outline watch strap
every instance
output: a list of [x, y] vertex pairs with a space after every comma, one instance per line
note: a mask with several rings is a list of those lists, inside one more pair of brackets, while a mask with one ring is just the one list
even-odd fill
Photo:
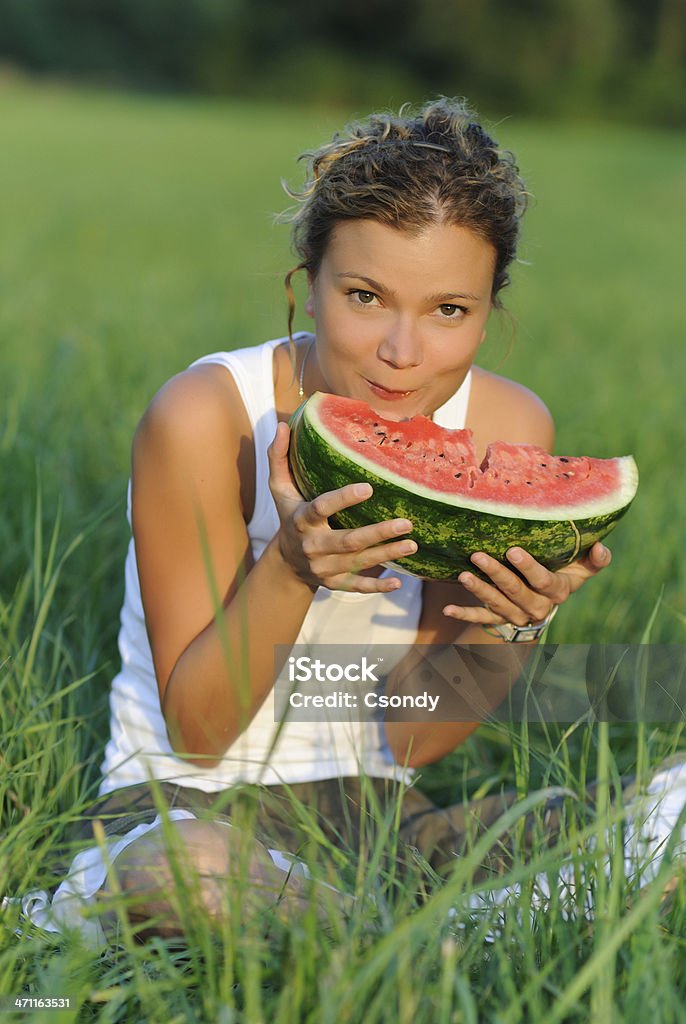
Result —
[[558, 609], [556, 604], [545, 619], [535, 623], [530, 623], [524, 626], [518, 626], [512, 623], [507, 623], [483, 627], [487, 633], [511, 643], [524, 642], [531, 642], [539, 639], [554, 617]]

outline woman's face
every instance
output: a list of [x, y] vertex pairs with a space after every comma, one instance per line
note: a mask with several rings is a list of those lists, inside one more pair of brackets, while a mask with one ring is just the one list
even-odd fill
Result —
[[317, 388], [368, 402], [380, 414], [394, 420], [419, 414], [430, 415], [460, 387], [484, 338], [489, 313], [496, 253], [492, 246], [469, 229], [453, 225], [432, 225], [413, 235], [368, 219], [339, 222], [332, 235], [317, 275], [311, 280], [306, 310], [315, 318], [319, 377]]

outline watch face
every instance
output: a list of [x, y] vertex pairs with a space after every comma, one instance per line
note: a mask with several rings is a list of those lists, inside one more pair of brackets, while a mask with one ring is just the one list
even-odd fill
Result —
[[510, 623], [494, 627], [495, 631], [507, 642], [525, 642], [535, 640], [541, 635], [547, 624], [540, 625], [519, 627]]
[[536, 630], [529, 627], [518, 627], [514, 626], [513, 633], [511, 640], [514, 642], [523, 642], [535, 638]]

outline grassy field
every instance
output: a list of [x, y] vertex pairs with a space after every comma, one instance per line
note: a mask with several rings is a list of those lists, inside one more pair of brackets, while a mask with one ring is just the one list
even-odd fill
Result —
[[[46, 883], [49, 859], [68, 823], [93, 793], [107, 728], [107, 687], [113, 671], [126, 539], [124, 500], [131, 435], [145, 405], [162, 381], [202, 353], [258, 342], [286, 331], [282, 273], [293, 264], [287, 230], [272, 219], [286, 204], [279, 178], [298, 182], [297, 154], [328, 136], [340, 118], [318, 112], [242, 104], [204, 104], [5, 86], [0, 91], [0, 468], [3, 487], [0, 526], [0, 896]], [[152, 1021], [479, 1021], [685, 1020], [683, 885], [667, 909], [660, 901], [663, 876], [639, 898], [616, 870], [610, 884], [596, 863], [606, 856], [608, 811], [601, 802], [591, 824], [572, 817], [563, 846], [513, 870], [523, 889], [496, 942], [489, 941], [489, 919], [451, 928], [446, 911], [472, 890], [478, 849], [428, 901], [421, 900], [427, 873], [403, 885], [379, 868], [357, 876], [358, 910], [349, 921], [333, 915], [325, 935], [312, 915], [290, 928], [249, 920], [216, 938], [198, 918], [189, 920], [189, 943], [181, 951], [160, 941], [142, 945], [124, 930], [122, 948], [98, 957], [71, 941], [14, 938], [10, 919], [0, 923], [0, 994], [72, 994], [76, 1006], [61, 1020]], [[632, 452], [642, 473], [639, 498], [611, 540], [615, 565], [559, 614], [551, 639], [557, 642], [639, 642], [649, 626], [652, 641], [682, 643], [686, 629], [685, 546], [680, 515], [686, 504], [686, 479], [673, 462], [682, 442], [686, 352], [681, 342], [681, 247], [676, 214], [686, 198], [686, 144], [680, 136], [611, 127], [530, 124], [511, 119], [498, 126], [500, 140], [515, 150], [534, 195], [508, 305], [513, 315], [493, 319], [483, 363], [530, 386], [548, 402], [558, 423], [558, 452], [606, 456]], [[684, 744], [679, 727], [579, 725], [568, 729], [485, 728], [459, 752], [425, 774], [424, 787], [445, 802], [500, 785], [569, 784], [614, 770], [639, 772]], [[595, 879], [596, 921], [565, 917], [561, 905], [530, 914], [530, 881], [537, 870], [551, 871], [578, 842], [580, 829], [587, 874]]]

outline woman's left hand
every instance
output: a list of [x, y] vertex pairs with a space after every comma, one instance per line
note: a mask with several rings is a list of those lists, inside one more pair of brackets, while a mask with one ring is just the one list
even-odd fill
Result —
[[610, 564], [611, 552], [598, 541], [584, 557], [555, 572], [548, 570], [523, 549], [515, 546], [507, 551], [507, 559], [517, 570], [517, 574], [483, 552], [475, 553], [470, 560], [491, 579], [490, 584], [469, 572], [460, 573], [458, 580], [479, 604], [449, 605], [443, 609], [445, 615], [462, 621], [486, 626], [507, 623], [523, 626], [544, 620], [556, 606], [561, 605], [588, 580]]

